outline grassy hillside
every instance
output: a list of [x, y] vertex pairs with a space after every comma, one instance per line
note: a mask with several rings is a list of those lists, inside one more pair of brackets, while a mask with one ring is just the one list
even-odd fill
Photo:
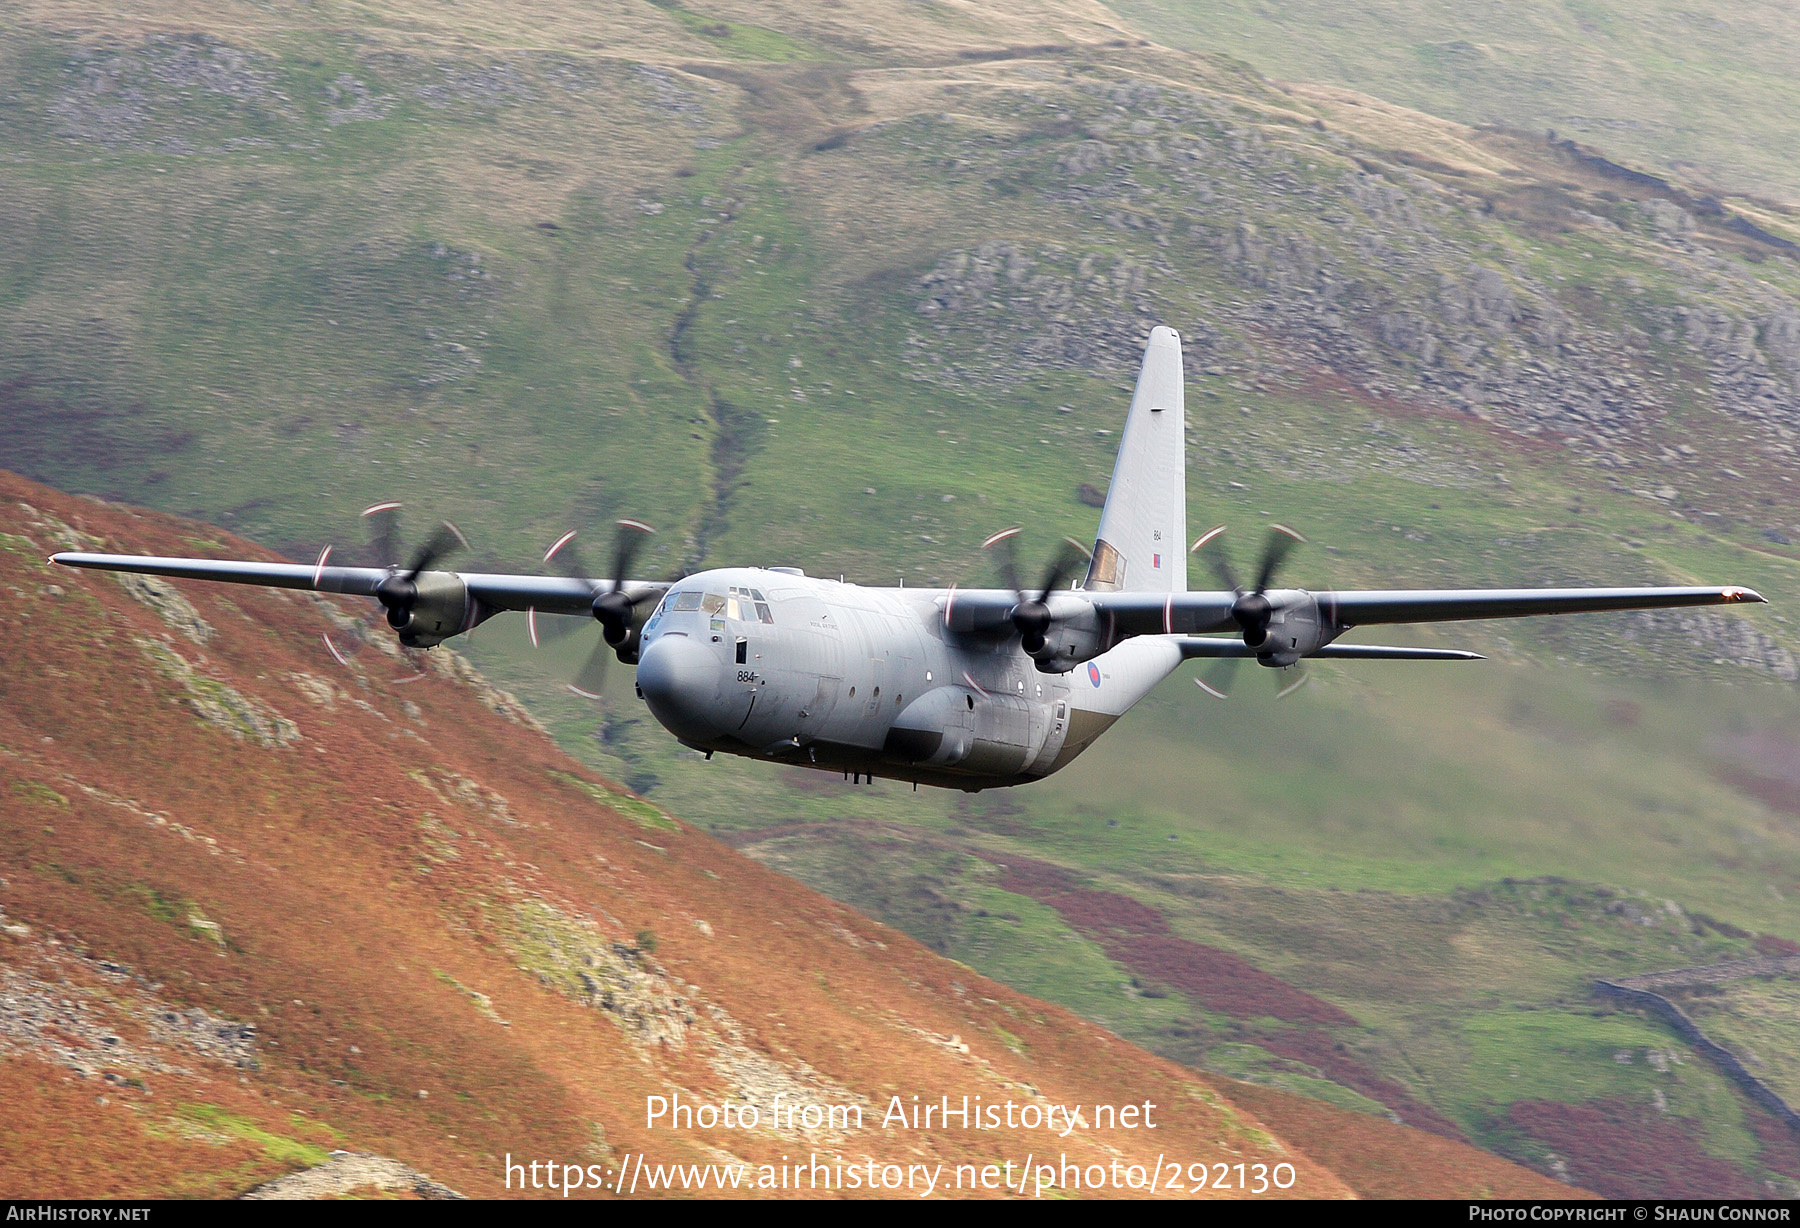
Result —
[[1197, 3], [1186, 0], [1116, 0], [1109, 7], [1168, 46], [1235, 56], [1280, 79], [1345, 85], [1382, 99], [1471, 124], [1498, 124], [1537, 132], [1546, 128], [1615, 150], [1633, 161], [1723, 188], [1800, 202], [1800, 183], [1788, 153], [1800, 136], [1792, 121], [1800, 95], [1790, 67], [1800, 53], [1800, 22], [1789, 5], [1753, 0], [1697, 9], [1675, 3], [1521, 3], [1479, 6], [1382, 0], [1272, 5], [1255, 0]]
[[171, 25], [48, 2], [0, 16], [0, 221], [0, 443], [10, 464], [53, 484], [201, 516], [297, 557], [356, 550], [358, 508], [403, 497], [413, 530], [449, 515], [470, 535], [476, 566], [530, 567], [558, 534], [631, 513], [660, 527], [646, 572], [732, 561], [791, 563], [872, 583], [977, 577], [974, 543], [1004, 523], [1031, 524], [1028, 551], [1094, 528], [1079, 486], [1105, 484], [1142, 338], [1154, 321], [1179, 327], [1188, 347], [1191, 523], [1227, 522], [1242, 556], [1276, 516], [1312, 538], [1287, 574], [1307, 586], [1694, 581], [1751, 583], [1775, 603], [1748, 616], [1680, 613], [1392, 634], [1493, 653], [1488, 666], [1317, 668], [1314, 687], [1275, 708], [1254, 669], [1224, 707], [1177, 679], [1064, 777], [1016, 795], [972, 800], [849, 789], [684, 755], [624, 699], [597, 714], [558, 689], [587, 644], [531, 654], [517, 625], [484, 626], [469, 651], [546, 720], [566, 750], [787, 871], [1014, 985], [1048, 996], [1171, 1057], [1449, 1131], [1579, 1180], [1620, 1166], [1580, 1140], [1646, 1138], [1689, 1168], [1633, 1171], [1639, 1192], [1702, 1189], [1717, 1162], [1751, 1183], [1796, 1171], [1733, 1091], [1696, 1060], [1657, 1069], [1612, 1054], [1680, 1048], [1637, 1019], [1594, 1015], [1587, 979], [1799, 937], [1792, 822], [1766, 785], [1791, 747], [1800, 500], [1792, 479], [1800, 390], [1800, 227], [1767, 203], [1644, 179], [1591, 148], [1472, 128], [1328, 85], [1274, 86], [1237, 60], [1161, 48], [1099, 6], [757, 4], [311, 9], [221, 4]]

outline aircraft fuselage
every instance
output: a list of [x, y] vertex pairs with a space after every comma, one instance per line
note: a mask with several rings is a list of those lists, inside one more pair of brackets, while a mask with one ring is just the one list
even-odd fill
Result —
[[1072, 760], [1181, 662], [1179, 647], [1155, 636], [1132, 639], [1067, 673], [1044, 673], [1021, 649], [1018, 637], [968, 640], [945, 630], [946, 590], [868, 587], [766, 569], [722, 569], [695, 574], [673, 586], [643, 628], [637, 687], [654, 717], [689, 748], [969, 790], [1020, 784], [1045, 777]]

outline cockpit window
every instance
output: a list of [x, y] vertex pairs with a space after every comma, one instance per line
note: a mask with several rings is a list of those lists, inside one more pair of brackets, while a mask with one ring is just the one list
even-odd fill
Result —
[[774, 622], [771, 610], [761, 592], [750, 588], [732, 586], [727, 605], [727, 616], [735, 620], [770, 624]]
[[710, 616], [723, 617], [745, 622], [774, 623], [773, 613], [763, 594], [757, 590], [732, 586], [728, 595], [691, 590], [670, 592], [658, 612], [667, 611], [673, 613], [700, 611]]

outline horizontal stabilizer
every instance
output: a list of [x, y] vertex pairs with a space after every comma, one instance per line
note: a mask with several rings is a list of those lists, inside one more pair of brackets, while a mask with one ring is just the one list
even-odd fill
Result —
[[[1329, 644], [1309, 654], [1308, 658], [1411, 660], [1486, 660], [1481, 654], [1460, 650], [1396, 646], [1345, 644]], [[1178, 641], [1184, 659], [1235, 657], [1255, 657], [1258, 653], [1238, 638], [1186, 637]]]
[[1470, 651], [1399, 646], [1329, 644], [1309, 654], [1309, 658], [1416, 660], [1486, 660], [1485, 656]]

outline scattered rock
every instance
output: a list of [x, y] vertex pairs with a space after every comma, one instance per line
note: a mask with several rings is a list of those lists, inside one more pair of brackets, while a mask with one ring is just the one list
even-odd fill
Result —
[[383, 118], [392, 110], [395, 100], [391, 95], [374, 96], [364, 83], [343, 72], [326, 89], [332, 102], [347, 104], [328, 109], [326, 115], [327, 126], [336, 127], [346, 123], [371, 121]]
[[[441, 645], [424, 654], [425, 665], [432, 671], [469, 687], [489, 710], [509, 720], [548, 735], [545, 729], [514, 695], [493, 686], [465, 657], [446, 646]], [[388, 642], [388, 637], [381, 637], [381, 642]]]
[[541, 898], [516, 903], [510, 941], [522, 968], [572, 998], [607, 1012], [639, 1043], [682, 1048], [696, 1017], [686, 996], [638, 946], [605, 939], [591, 920], [570, 916]]
[[411, 1193], [425, 1200], [463, 1200], [465, 1196], [396, 1160], [371, 1153], [334, 1152], [325, 1162], [260, 1185], [242, 1195], [244, 1200], [307, 1200], [344, 1198], [360, 1190]]
[[186, 705], [204, 721], [237, 737], [270, 748], [286, 746], [300, 739], [300, 731], [295, 724], [258, 699], [245, 695], [227, 684], [206, 676], [167, 644], [141, 636], [134, 636], [133, 641], [149, 658], [159, 674], [183, 687]]
[[196, 644], [204, 646], [214, 638], [216, 631], [186, 598], [168, 582], [158, 577], [126, 572], [111, 572], [112, 576], [129, 595], [152, 610], [168, 625]]

